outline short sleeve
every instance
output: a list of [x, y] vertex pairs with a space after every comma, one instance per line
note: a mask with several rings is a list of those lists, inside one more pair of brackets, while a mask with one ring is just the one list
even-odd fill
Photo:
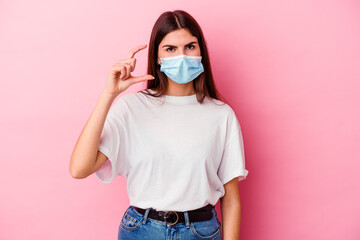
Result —
[[100, 137], [100, 141], [98, 146], [98, 150], [108, 157], [108, 160], [94, 173], [100, 181], [104, 183], [110, 183], [115, 177], [120, 175], [125, 176], [127, 171], [127, 167], [125, 155], [123, 151], [124, 148], [122, 146], [124, 142], [124, 137], [126, 128], [124, 125], [124, 120], [119, 116], [121, 116], [117, 111], [125, 110], [118, 108], [121, 100], [119, 99], [117, 103], [110, 109], [106, 118], [102, 132]]
[[231, 108], [231, 112], [227, 120], [227, 125], [226, 136], [223, 153], [218, 171], [218, 175], [223, 185], [225, 184], [237, 176], [239, 182], [240, 181], [246, 178], [248, 174], [248, 171], [245, 167], [245, 159], [243, 139], [240, 125], [235, 113]]

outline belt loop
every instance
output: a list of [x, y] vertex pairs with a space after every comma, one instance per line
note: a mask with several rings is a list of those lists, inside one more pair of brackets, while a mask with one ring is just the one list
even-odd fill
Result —
[[190, 223], [188, 222], [190, 222], [189, 219], [188, 211], [185, 211], [184, 214], [184, 216], [186, 228], [189, 228]]
[[147, 224], [146, 223], [148, 219], [148, 216], [150, 209], [151, 208], [147, 208], [144, 214], [143, 224]]

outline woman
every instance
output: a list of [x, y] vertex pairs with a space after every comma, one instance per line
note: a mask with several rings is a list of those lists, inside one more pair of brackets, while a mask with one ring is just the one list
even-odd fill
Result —
[[[148, 75], [135, 77], [131, 75], [136, 63], [135, 54], [147, 46], [139, 46], [131, 50], [126, 59], [119, 61], [111, 68], [102, 94], [94, 110], [84, 128], [77, 142], [71, 157], [70, 168], [71, 175], [76, 178], [84, 178], [94, 173], [103, 183], [109, 183], [119, 174], [126, 178], [130, 205], [123, 215], [118, 231], [118, 239], [238, 239], [240, 222], [240, 201], [237, 182], [246, 178], [248, 172], [245, 168], [243, 142], [240, 126], [234, 111], [229, 105], [219, 99], [212, 75], [206, 43], [200, 27], [193, 17], [183, 11], [164, 12], [156, 22], [153, 28], [149, 45], [148, 64]], [[148, 81], [146, 90], [124, 95], [111, 107], [114, 99], [131, 85], [143, 81]], [[222, 230], [214, 207], [220, 198], [223, 226]]]

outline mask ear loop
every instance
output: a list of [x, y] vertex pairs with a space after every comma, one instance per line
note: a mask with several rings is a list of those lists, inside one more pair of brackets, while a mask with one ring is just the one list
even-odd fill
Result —
[[160, 58], [158, 58], [158, 64], [161, 65], [161, 63], [162, 63]]

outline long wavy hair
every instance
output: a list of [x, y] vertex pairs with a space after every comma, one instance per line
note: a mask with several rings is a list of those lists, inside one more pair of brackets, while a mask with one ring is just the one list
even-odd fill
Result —
[[163, 38], [170, 32], [178, 29], [185, 28], [190, 31], [193, 36], [197, 37], [201, 52], [204, 71], [192, 81], [198, 102], [202, 103], [205, 96], [225, 102], [224, 98], [217, 90], [213, 78], [206, 42], [201, 29], [199, 25], [191, 15], [182, 10], [177, 10], [173, 11], [169, 11], [162, 13], [153, 26], [148, 49], [148, 65], [147, 72], [155, 77], [155, 79], [146, 81], [147, 83], [147, 89], [155, 90], [158, 93], [152, 93], [146, 90], [142, 93], [156, 97], [160, 97], [164, 95], [168, 86], [168, 80], [166, 75], [160, 71], [160, 65], [157, 65], [158, 53], [158, 47]]

